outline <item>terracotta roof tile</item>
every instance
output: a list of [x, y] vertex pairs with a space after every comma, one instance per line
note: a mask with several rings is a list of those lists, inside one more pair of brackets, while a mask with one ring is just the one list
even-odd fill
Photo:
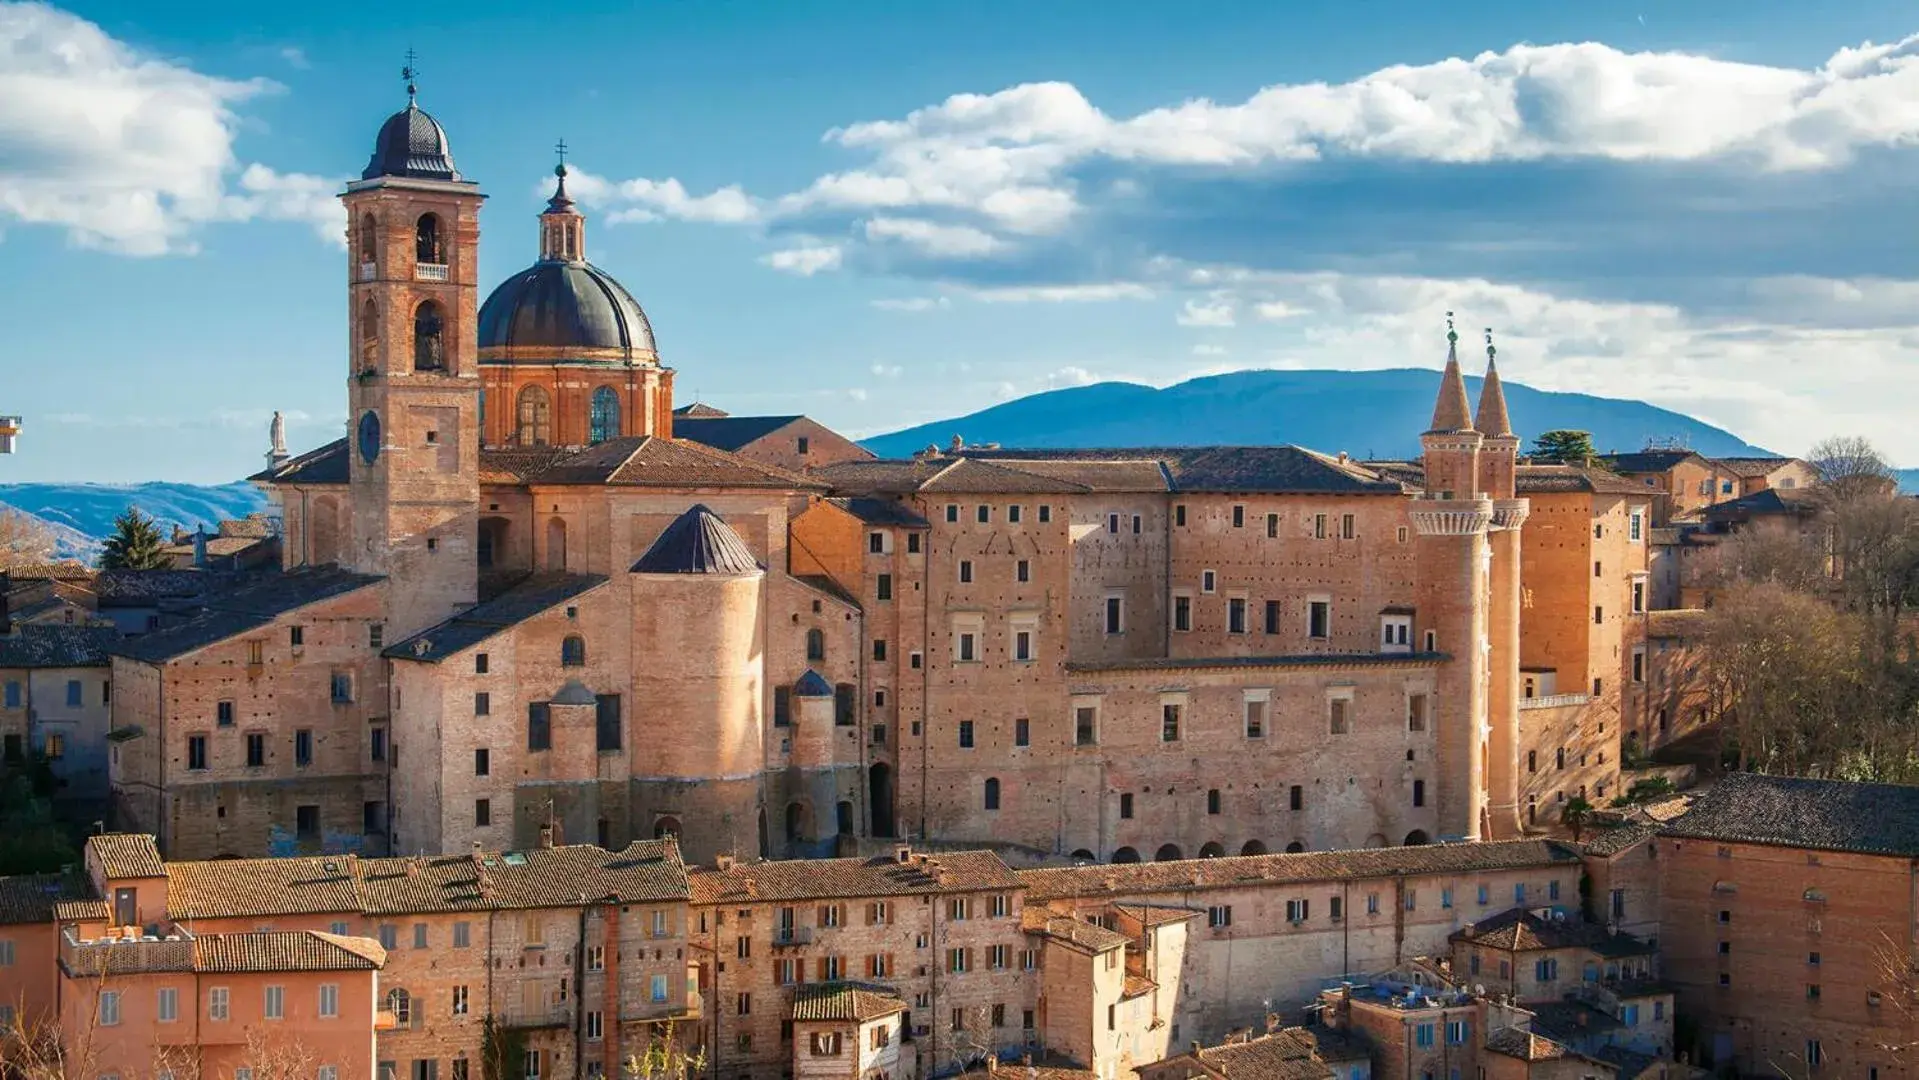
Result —
[[1125, 947], [1130, 939], [1125, 935], [1101, 926], [1076, 915], [1050, 912], [1042, 908], [1029, 906], [1022, 909], [1022, 929], [1025, 933], [1043, 935], [1075, 948], [1096, 953]]
[[796, 992], [791, 1019], [798, 1022], [814, 1022], [831, 1021], [864, 1022], [904, 1012], [907, 1006], [896, 990], [887, 986], [840, 982], [836, 983], [809, 983], [801, 985]]
[[732, 416], [714, 417], [680, 413], [676, 411], [673, 418], [673, 438], [691, 441], [724, 451], [737, 453], [743, 448], [805, 418], [800, 415], [770, 416]]
[[823, 486], [815, 480], [689, 440], [642, 436], [617, 438], [566, 455], [525, 480], [532, 485], [579, 484], [676, 488], [757, 488], [781, 490], [815, 490]]
[[1114, 904], [1115, 910], [1138, 921], [1145, 927], [1149, 928], [1192, 920], [1206, 914], [1198, 909], [1171, 906], [1142, 904]]
[[1699, 636], [1708, 628], [1711, 613], [1703, 609], [1665, 609], [1648, 611], [1646, 633], [1649, 638], [1690, 638]]
[[1146, 894], [1240, 887], [1252, 882], [1309, 882], [1579, 865], [1581, 858], [1572, 846], [1549, 840], [1511, 840], [1503, 841], [1230, 857], [1181, 861], [1024, 870], [1017, 874], [1027, 887], [1027, 902], [1090, 897], [1132, 897]]
[[832, 497], [822, 500], [847, 512], [866, 524], [899, 526], [909, 528], [930, 528], [930, 522], [909, 507], [895, 500], [864, 497]]
[[1569, 464], [1520, 464], [1515, 475], [1516, 493], [1522, 495], [1562, 492], [1588, 492], [1608, 494], [1650, 496], [1656, 492], [1644, 486], [1643, 482], [1635, 482], [1603, 469], [1583, 468]]
[[1529, 909], [1513, 908], [1465, 926], [1451, 935], [1451, 940], [1511, 952], [1529, 952], [1581, 948], [1607, 956], [1625, 956], [1649, 954], [1655, 949], [1631, 935], [1610, 931], [1606, 927], [1588, 923], [1574, 914], [1563, 920], [1542, 917]]
[[1572, 1053], [1565, 1047], [1547, 1038], [1516, 1027], [1506, 1027], [1487, 1036], [1485, 1047], [1489, 1051], [1524, 1061], [1544, 1061], [1568, 1057]]
[[104, 940], [81, 942], [63, 952], [63, 959], [76, 974], [122, 974], [163, 972], [193, 972], [215, 974], [350, 971], [376, 971], [385, 965], [386, 952], [376, 941], [308, 931], [263, 931], [187, 936], [158, 940]]
[[890, 854], [872, 857], [739, 863], [726, 870], [698, 868], [688, 872], [696, 900], [706, 904], [844, 897], [870, 897], [1021, 889], [1021, 880], [993, 851], [966, 851], [925, 855], [914, 853], [903, 863]]
[[1316, 1054], [1314, 1040], [1290, 1029], [1237, 1042], [1203, 1048], [1198, 1051], [1199, 1059], [1226, 1080], [1326, 1080], [1334, 1075], [1333, 1070]]
[[169, 865], [168, 916], [176, 922], [189, 922], [195, 918], [257, 917], [358, 912], [361, 907], [355, 886], [356, 860], [353, 856], [332, 856], [175, 862]]
[[111, 653], [150, 663], [163, 663], [270, 624], [281, 615], [374, 585], [384, 579], [328, 566], [241, 577], [235, 587], [203, 597], [204, 612], [174, 626], [120, 641], [111, 646]]
[[1763, 477], [1790, 465], [1799, 464], [1798, 459], [1783, 457], [1770, 456], [1768, 457], [1725, 457], [1709, 459], [1714, 463], [1742, 478], [1752, 478]]
[[1687, 813], [1669, 822], [1662, 831], [1670, 836], [1907, 857], [1919, 856], [1919, 787], [1733, 773], [1723, 777], [1695, 799]]
[[695, 504], [670, 523], [632, 566], [630, 572], [653, 574], [752, 575], [763, 569], [743, 539], [719, 515], [703, 504]]
[[86, 844], [87, 849], [99, 863], [105, 876], [114, 879], [133, 879], [162, 878], [167, 876], [167, 869], [159, 854], [153, 837], [145, 834], [111, 833], [90, 837]]

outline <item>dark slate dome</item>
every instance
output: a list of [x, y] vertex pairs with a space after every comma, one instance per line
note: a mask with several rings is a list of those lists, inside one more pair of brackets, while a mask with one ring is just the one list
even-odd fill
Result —
[[505, 280], [485, 301], [479, 313], [478, 344], [481, 350], [504, 348], [550, 350], [561, 354], [578, 351], [584, 359], [597, 359], [586, 350], [618, 350], [628, 360], [653, 361], [656, 349], [649, 320], [634, 297], [612, 276], [584, 261], [543, 260]]
[[650, 548], [631, 568], [631, 572], [646, 574], [691, 574], [744, 575], [763, 570], [742, 538], [720, 517], [702, 503], [689, 509], [666, 528]]
[[391, 177], [459, 181], [445, 131], [437, 121], [410, 101], [407, 108], [390, 116], [380, 130], [372, 157], [362, 175], [363, 180]]

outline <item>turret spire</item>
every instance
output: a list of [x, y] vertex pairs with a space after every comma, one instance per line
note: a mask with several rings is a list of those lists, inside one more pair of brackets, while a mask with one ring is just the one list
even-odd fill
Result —
[[1496, 369], [1496, 349], [1493, 343], [1491, 327], [1485, 330], [1487, 365], [1474, 425], [1481, 433], [1489, 437], [1511, 437], [1513, 433], [1502, 385]]
[[1448, 335], [1448, 355], [1433, 415], [1430, 432], [1453, 432], [1473, 430], [1463, 376], [1457, 357], [1457, 334], [1453, 324], [1453, 312], [1447, 312]]
[[564, 139], [560, 139], [555, 146], [558, 162], [555, 167], [556, 189], [541, 216], [541, 259], [546, 260], [572, 262], [584, 261], [584, 219], [566, 190], [566, 180], [569, 172], [565, 163], [568, 147]]

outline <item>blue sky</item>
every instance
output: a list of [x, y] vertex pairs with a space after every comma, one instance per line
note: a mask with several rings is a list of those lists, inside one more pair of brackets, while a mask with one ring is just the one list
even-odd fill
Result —
[[890, 430], [1044, 389], [1113, 377], [1158, 383], [1234, 368], [1436, 366], [1444, 310], [1500, 331], [1505, 374], [1542, 387], [1638, 397], [1698, 415], [1788, 453], [1832, 432], [1866, 433], [1904, 464], [1919, 463], [1919, 430], [1907, 420], [1919, 380], [1919, 38], [1911, 5], [1747, 2], [1433, 5], [1397, 3], [573, 3], [550, 13], [522, 3], [272, 5], [208, 0], [47, 5], [0, 3], [0, 411], [27, 414], [21, 455], [0, 460], [0, 480], [231, 480], [257, 467], [270, 412], [285, 410], [296, 450], [338, 436], [344, 419], [345, 303], [335, 192], [363, 166], [381, 120], [405, 101], [397, 71], [409, 45], [419, 51], [421, 103], [448, 127], [459, 166], [487, 190], [482, 276], [493, 283], [530, 260], [556, 138], [568, 140], [590, 215], [588, 253], [641, 298], [681, 391], [739, 412], [806, 412], [856, 435]]

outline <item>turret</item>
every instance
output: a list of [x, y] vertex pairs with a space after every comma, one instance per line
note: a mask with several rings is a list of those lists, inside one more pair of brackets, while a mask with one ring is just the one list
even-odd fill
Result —
[[1422, 436], [1425, 493], [1431, 499], [1470, 499], [1478, 496], [1478, 477], [1477, 458], [1483, 439], [1472, 423], [1465, 384], [1457, 355], [1457, 335], [1448, 312], [1448, 352], [1430, 427]]
[[1481, 492], [1494, 499], [1510, 499], [1516, 496], [1516, 463], [1519, 438], [1513, 433], [1502, 385], [1496, 367], [1496, 352], [1490, 328], [1486, 331], [1487, 367], [1474, 425], [1484, 438], [1479, 461], [1478, 486]]

